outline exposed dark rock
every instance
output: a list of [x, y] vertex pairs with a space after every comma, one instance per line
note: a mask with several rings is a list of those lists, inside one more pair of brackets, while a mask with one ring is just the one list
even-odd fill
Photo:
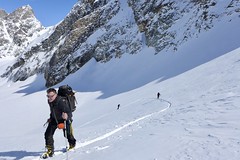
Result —
[[[119, 59], [124, 54], [136, 54], [146, 45], [155, 48], [157, 54], [164, 50], [169, 50], [176, 51], [181, 44], [202, 32], [209, 30], [213, 27], [214, 21], [220, 21], [222, 17], [240, 13], [240, 1], [233, 0], [222, 10], [214, 10], [219, 2], [215, 0], [185, 0], [181, 1], [173, 0], [147, 0], [143, 1], [135, 0], [122, 1], [118, 0], [81, 0], [76, 3], [71, 11], [61, 23], [46, 30], [44, 38], [40, 33], [37, 37], [42, 38], [39, 43], [35, 44], [34, 41], [28, 41], [28, 37], [38, 34], [37, 31], [43, 31], [43, 28], [35, 18], [32, 9], [28, 6], [23, 7], [10, 14], [0, 11], [0, 19], [3, 19], [0, 23], [0, 57], [8, 53], [1, 53], [7, 49], [9, 54], [13, 52], [17, 58], [16, 63], [8, 69], [1, 77], [8, 77], [14, 81], [23, 80], [35, 74], [44, 74], [46, 81], [46, 86], [50, 87], [62, 81], [69, 75], [77, 71], [91, 59], [93, 58], [100, 63], [106, 63], [114, 57]], [[129, 14], [127, 17], [121, 17], [123, 10], [127, 10]], [[21, 23], [21, 27], [14, 25], [16, 22]], [[176, 24], [181, 27], [176, 28]], [[12, 49], [17, 46], [17, 50]], [[24, 17], [24, 21], [20, 20]]]

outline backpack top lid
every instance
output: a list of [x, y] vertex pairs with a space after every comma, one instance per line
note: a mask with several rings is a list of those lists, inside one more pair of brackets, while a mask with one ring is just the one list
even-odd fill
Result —
[[66, 97], [64, 96], [70, 95], [74, 95], [74, 93], [72, 89], [69, 85], [62, 85], [64, 86], [60, 86], [58, 90], [58, 95], [62, 96]]
[[64, 86], [60, 86], [58, 90], [58, 95], [67, 99], [67, 101], [72, 112], [74, 112], [76, 109], [76, 104], [77, 102], [75, 96], [75, 91], [74, 93], [71, 87], [67, 85], [62, 85]]

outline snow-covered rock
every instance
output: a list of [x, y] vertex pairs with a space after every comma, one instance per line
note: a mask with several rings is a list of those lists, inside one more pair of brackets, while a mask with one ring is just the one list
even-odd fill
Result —
[[[10, 38], [14, 33], [3, 32], [1, 42], [9, 45], [13, 43], [19, 45], [20, 49], [18, 48], [16, 63], [8, 68], [2, 77], [7, 77], [14, 81], [22, 81], [33, 75], [40, 73], [44, 75], [47, 87], [55, 85], [62, 81], [69, 75], [77, 71], [92, 58], [99, 62], [107, 62], [114, 57], [120, 58], [123, 54], [135, 54], [140, 52], [144, 46], [152, 47], [157, 54], [167, 51], [177, 52], [179, 47], [186, 42], [198, 37], [199, 35], [208, 31], [221, 25], [220, 21], [235, 25], [234, 21], [239, 21], [240, 7], [240, 2], [232, 0], [224, 1], [206, 0], [208, 1], [179, 1], [175, 0], [165, 1], [144, 1], [130, 0], [126, 1], [114, 0], [81, 0], [76, 3], [73, 8], [63, 21], [47, 30], [42, 31], [36, 39], [32, 40], [30, 44], [26, 44], [27, 40], [23, 35], [25, 26], [18, 33], [14, 40]], [[5, 17], [1, 28], [11, 28], [11, 26], [5, 27], [8, 20]], [[8, 46], [8, 50], [17, 49]], [[37, 30], [30, 30], [29, 35], [31, 33]], [[41, 28], [38, 24], [35, 28]], [[25, 17], [32, 17], [27, 14]], [[2, 18], [6, 14], [2, 13]]]
[[25, 52], [25, 49], [30, 42], [29, 41], [36, 33], [44, 29], [41, 24], [36, 18], [32, 9], [29, 5], [20, 8], [9, 14], [8, 14], [3, 10], [0, 11], [0, 57], [7, 56], [17, 56]]

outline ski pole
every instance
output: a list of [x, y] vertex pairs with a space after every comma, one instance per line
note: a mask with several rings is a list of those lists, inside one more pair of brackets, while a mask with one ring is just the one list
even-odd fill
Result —
[[64, 130], [65, 138], [66, 152], [66, 160], [68, 160], [68, 148], [67, 135], [67, 131], [66, 120], [64, 120]]
[[44, 123], [43, 127], [45, 128], [47, 126], [48, 122]]

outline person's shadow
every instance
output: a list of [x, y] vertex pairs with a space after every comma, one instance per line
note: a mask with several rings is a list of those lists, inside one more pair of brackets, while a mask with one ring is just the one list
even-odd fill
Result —
[[36, 152], [20, 151], [7, 151], [5, 152], [0, 152], [0, 159], [11, 158], [16, 158], [13, 160], [19, 160], [25, 157], [32, 156], [40, 156], [42, 152]]

